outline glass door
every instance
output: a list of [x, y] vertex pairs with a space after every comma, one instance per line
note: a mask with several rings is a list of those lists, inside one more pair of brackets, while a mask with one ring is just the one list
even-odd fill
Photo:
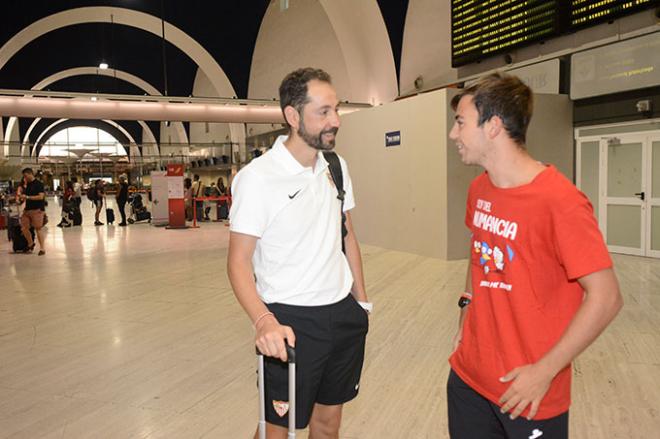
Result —
[[650, 183], [650, 190], [647, 199], [648, 206], [647, 221], [648, 226], [647, 229], [647, 247], [646, 252], [648, 256], [660, 258], [660, 134], [649, 136], [648, 140], [650, 156], [648, 162], [648, 171]]
[[634, 134], [622, 134], [600, 139], [601, 170], [600, 175], [601, 188], [599, 224], [604, 234], [608, 247], [612, 252], [643, 256], [646, 252], [647, 193], [646, 182], [648, 167], [646, 158], [648, 151], [646, 140], [647, 136]]

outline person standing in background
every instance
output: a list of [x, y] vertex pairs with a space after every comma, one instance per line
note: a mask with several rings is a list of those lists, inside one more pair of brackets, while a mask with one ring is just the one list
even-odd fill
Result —
[[128, 200], [128, 184], [126, 175], [123, 174], [119, 176], [119, 189], [116, 195], [116, 199], [121, 217], [121, 221], [118, 225], [123, 227], [127, 226], [125, 208], [126, 204]]

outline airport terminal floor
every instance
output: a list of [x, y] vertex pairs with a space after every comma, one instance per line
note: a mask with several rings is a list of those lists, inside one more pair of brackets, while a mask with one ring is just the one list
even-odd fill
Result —
[[[45, 256], [12, 254], [3, 232], [0, 249], [0, 438], [251, 438], [258, 418], [253, 329], [233, 295], [226, 274], [227, 227], [220, 223], [203, 223], [200, 229], [168, 230], [145, 224], [94, 227], [91, 207], [83, 200], [84, 227], [58, 229], [58, 203], [50, 201]], [[345, 408], [341, 439], [447, 438], [445, 385], [449, 369], [447, 359], [458, 316], [457, 299], [465, 280], [465, 261], [449, 262], [363, 245], [367, 288], [374, 305], [360, 395]], [[660, 328], [656, 323], [660, 307], [660, 260], [613, 255], [626, 304], [615, 322], [575, 363], [570, 427], [573, 438], [603, 439], [657, 437], [660, 426]]]

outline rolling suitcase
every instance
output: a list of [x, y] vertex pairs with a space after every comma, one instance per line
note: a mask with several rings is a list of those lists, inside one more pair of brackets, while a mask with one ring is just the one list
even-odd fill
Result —
[[107, 208], [106, 211], [106, 222], [109, 224], [113, 224], [115, 220], [114, 210], [110, 208]]
[[[294, 439], [296, 436], [296, 417], [295, 413], [296, 403], [296, 362], [295, 349], [286, 343], [287, 354], [289, 385], [288, 384], [289, 401], [288, 420], [289, 424], [288, 429], [288, 439]], [[266, 439], [265, 400], [264, 365], [264, 357], [257, 349], [258, 363], [258, 374], [259, 396], [260, 405], [259, 410], [258, 439]]]
[[[11, 230], [12, 249], [14, 253], [20, 253], [26, 251], [28, 247], [28, 243], [22, 232], [21, 225], [14, 225]], [[32, 237], [34, 243], [35, 235], [34, 228], [31, 227], [30, 230]]]
[[73, 224], [74, 226], [78, 226], [82, 224], [82, 216], [79, 207], [75, 207], [74, 206], [72, 215], [73, 217]]

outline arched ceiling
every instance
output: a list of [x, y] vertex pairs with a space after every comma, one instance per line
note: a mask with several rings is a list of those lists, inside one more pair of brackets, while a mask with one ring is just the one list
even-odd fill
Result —
[[[38, 0], [28, 1], [10, 0], [3, 3], [3, 25], [0, 29], [0, 47], [2, 47], [22, 30], [40, 20], [58, 13], [84, 7], [108, 7], [134, 10], [164, 20], [196, 41], [213, 59], [226, 75], [238, 98], [246, 98], [254, 47], [265, 12], [272, 0], [228, 1], [133, 0], [95, 1], [73, 0]], [[0, 69], [0, 88], [29, 89], [51, 75], [64, 70], [85, 66], [94, 66], [104, 61], [114, 68], [135, 76], [151, 84], [162, 94], [165, 90], [161, 37], [140, 28], [119, 24], [116, 20], [112, 23], [95, 22], [70, 25], [47, 32], [24, 45]], [[198, 66], [186, 53], [172, 44], [165, 42], [167, 94], [171, 96], [189, 96], [192, 92]], [[47, 91], [92, 92], [118, 94], [145, 94], [138, 87], [120, 79], [101, 75], [81, 75], [60, 80], [48, 86]], [[409, 0], [377, 0], [388, 31], [398, 74], [400, 62], [403, 29]], [[31, 119], [19, 120], [19, 129], [22, 136], [32, 123]], [[158, 123], [148, 123], [158, 139]], [[39, 136], [41, 131], [34, 129], [30, 136]], [[8, 119], [3, 118], [5, 128]]]
[[56, 120], [52, 119], [41, 119], [38, 124], [44, 124], [43, 134], [35, 146], [36, 150], [34, 155], [38, 156], [42, 146], [55, 134], [67, 128], [78, 127], [82, 126], [96, 128], [104, 131], [111, 135], [121, 143], [128, 156], [130, 149], [130, 140], [124, 132], [115, 126], [105, 121], [99, 120], [80, 120], [70, 119], [55, 125]]

